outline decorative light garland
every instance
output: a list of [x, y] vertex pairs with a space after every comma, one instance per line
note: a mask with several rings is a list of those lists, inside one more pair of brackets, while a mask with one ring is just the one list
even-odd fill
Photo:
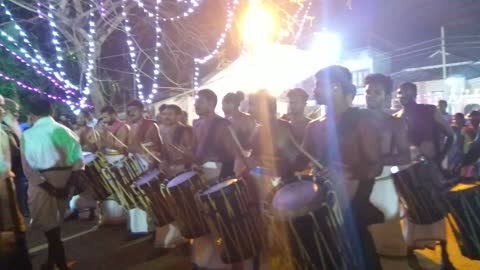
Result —
[[37, 0], [36, 1], [36, 11], [39, 18], [44, 18], [44, 17], [41, 12], [41, 1]]
[[288, 37], [292, 33], [294, 25], [297, 21], [297, 19], [301, 12], [305, 7], [306, 5], [305, 6], [304, 2], [298, 2], [299, 6], [294, 15], [289, 18], [288, 21], [287, 26], [287, 30], [282, 33], [282, 38], [284, 38]]
[[144, 100], [143, 90], [143, 86], [140, 79], [140, 75], [138, 71], [138, 68], [135, 62], [136, 62], [136, 54], [134, 45], [132, 39], [130, 29], [131, 31], [131, 27], [129, 25], [129, 20], [127, 16], [126, 9], [126, 0], [122, 0], [122, 5], [121, 3], [122, 11], [121, 15], [122, 14], [124, 21], [124, 29], [127, 37], [126, 42], [129, 49], [130, 65], [133, 71], [134, 75], [134, 81], [135, 79], [134, 87], [136, 87], [137, 91], [137, 95], [139, 99], [143, 102]]
[[100, 14], [103, 18], [104, 17], [106, 16], [106, 12], [104, 0], [99, 0], [100, 7], [99, 11], [100, 9]]
[[59, 73], [62, 77], [66, 75], [62, 64], [63, 58], [61, 55], [62, 50], [59, 45], [60, 45], [60, 43], [58, 39], [59, 35], [59, 34], [56, 29], [56, 24], [53, 19], [54, 19], [53, 10], [55, 10], [55, 6], [52, 4], [52, 0], [49, 0], [48, 5], [47, 14], [49, 25], [51, 29], [52, 37], [52, 42], [54, 46], [56, 54], [56, 66], [59, 70]]
[[90, 7], [89, 20], [88, 24], [89, 26], [89, 31], [87, 35], [88, 39], [88, 44], [87, 63], [87, 67], [85, 75], [86, 83], [83, 93], [86, 95], [90, 94], [90, 86], [93, 81], [92, 78], [92, 72], [94, 68], [95, 60], [95, 43], [94, 39], [95, 31], [95, 21], [93, 20], [95, 16], [93, 10], [93, 6], [90, 2], [89, 7]]
[[[165, 22], [170, 21], [170, 22], [182, 19], [188, 17], [195, 12], [195, 11], [199, 6], [199, 4], [197, 0], [190, 0], [190, 2], [191, 6], [185, 11], [180, 15], [174, 16], [167, 18], [162, 18], [161, 20]], [[183, 1], [179, 1], [177, 2], [181, 2]], [[184, 1], [182, 2], [186, 2], [188, 1]]]
[[[13, 23], [15, 28], [19, 33], [19, 35], [23, 37], [22, 41], [32, 50], [35, 55], [35, 58], [30, 55], [26, 49], [20, 46], [14, 38], [2, 31], [0, 33], [3, 37], [4, 36], [17, 47], [18, 47], [21, 53], [34, 64], [40, 63], [44, 71], [58, 78], [59, 81], [64, 82], [65, 87], [77, 90], [79, 89], [67, 80], [64, 80], [63, 76], [58, 77], [58, 72], [56, 76], [53, 70], [50, 66], [44, 59], [40, 53], [35, 49], [30, 41], [29, 42], [28, 36], [22, 28], [16, 22], [13, 16], [7, 7], [2, 0], [0, 3], [4, 10], [4, 13], [8, 16], [9, 20]], [[42, 19], [43, 18], [39, 9], [41, 3], [37, 2], [37, 6], [39, 15]]]
[[232, 25], [233, 18], [235, 9], [238, 5], [239, 1], [237, 0], [233, 0], [227, 3], [227, 9], [226, 7], [227, 17], [226, 22], [224, 30], [217, 41], [215, 49], [211, 51], [208, 55], [200, 58], [194, 58], [194, 66], [193, 83], [194, 89], [198, 89], [199, 85], [200, 66], [206, 63], [215, 57], [220, 51], [220, 47], [224, 44], [227, 32], [229, 31]]
[[294, 38], [293, 44], [297, 43], [297, 42], [301, 35], [303, 31], [305, 23], [309, 13], [313, 1], [309, 1], [309, 3], [308, 3], [303, 16], [300, 23], [299, 28]]
[[159, 20], [159, 5], [161, 1], [162, 0], [157, 0], [157, 5], [155, 5], [155, 36], [156, 34], [155, 43], [154, 58], [153, 65], [154, 63], [153, 76], [152, 89], [148, 99], [147, 98], [147, 103], [151, 103], [154, 96], [158, 92], [159, 84], [158, 86], [159, 81], [160, 67], [160, 61], [159, 54], [161, 46], [162, 46], [161, 41], [161, 30]]
[[[189, 2], [191, 4], [190, 5], [186, 11], [179, 15], [166, 18], [162, 18], [160, 19], [164, 22], [170, 22], [182, 19], [188, 17], [195, 12], [196, 9], [199, 5], [198, 0], [192, 0], [188, 1], [176, 1], [179, 3], [183, 2], [185, 3]], [[152, 18], [156, 17], [156, 13], [158, 13], [159, 5], [162, 1], [157, 1], [157, 3], [155, 6], [155, 13], [151, 12], [145, 7], [145, 3], [141, 0], [135, 0], [136, 4], [137, 3], [138, 7], [142, 8], [145, 13], [150, 17]]]
[[45, 93], [38, 88], [34, 87], [31, 86], [23, 82], [16, 79], [0, 73], [0, 79], [4, 79], [3, 80], [15, 82], [16, 85], [21, 87], [27, 90], [39, 93], [40, 94], [44, 94], [49, 98], [58, 101], [60, 101], [68, 105], [70, 105], [70, 108], [74, 109], [74, 105], [80, 106], [82, 104], [74, 102], [73, 102], [64, 98], [48, 94]]
[[145, 8], [143, 2], [140, 0], [135, 0], [137, 3], [149, 17], [154, 17], [155, 29], [155, 44], [154, 57], [153, 66], [154, 64], [153, 75], [152, 90], [145, 102], [150, 104], [155, 94], [158, 93], [158, 78], [160, 73], [159, 50], [161, 47], [160, 37], [161, 29], [159, 21], [159, 5], [161, 2], [161, 0], [156, 0], [155, 10], [155, 14], [152, 13]]
[[15, 52], [6, 47], [4, 44], [0, 43], [0, 47], [1, 47], [11, 54], [19, 61], [29, 67], [33, 68], [36, 72], [38, 74], [45, 77], [57, 87], [63, 90], [68, 94], [72, 94], [73, 95], [77, 94], [77, 93], [71, 90], [67, 89], [62, 85], [53, 77], [46, 74], [35, 65], [29, 63]]

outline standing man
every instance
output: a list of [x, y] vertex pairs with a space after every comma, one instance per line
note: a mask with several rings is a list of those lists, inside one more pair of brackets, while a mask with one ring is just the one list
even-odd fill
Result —
[[[0, 129], [0, 269], [11, 270], [30, 270], [32, 269], [25, 237], [26, 228], [24, 218], [21, 214], [15, 192], [15, 186], [13, 180], [14, 175], [11, 170], [11, 162], [12, 156], [10, 152], [11, 147], [9, 142], [10, 138], [4, 131], [3, 126]], [[4, 98], [0, 94], [0, 122], [6, 114]]]
[[283, 181], [287, 181], [294, 176], [296, 162], [300, 154], [298, 150], [295, 146], [293, 140], [295, 140], [292, 126], [289, 122], [282, 119], [277, 119], [277, 113], [276, 98], [272, 96], [265, 90], [261, 90], [250, 96], [249, 103], [250, 113], [258, 123], [250, 142], [250, 148], [252, 151], [250, 160], [256, 165], [262, 167], [275, 176], [283, 178]]
[[329, 170], [335, 177], [334, 185], [340, 199], [346, 207], [345, 211], [351, 234], [348, 237], [352, 243], [354, 250], [361, 253], [358, 258], [360, 263], [358, 270], [373, 270], [382, 269], [373, 240], [367, 228], [371, 224], [383, 222], [383, 214], [368, 201], [376, 178], [381, 173], [383, 165], [381, 151], [381, 137], [372, 118], [372, 113], [366, 110], [357, 109], [352, 107], [352, 102], [357, 90], [352, 82], [352, 75], [347, 68], [340, 66], [331, 66], [321, 70], [315, 75], [316, 81], [314, 93], [318, 104], [326, 106], [326, 113], [325, 117], [312, 121], [307, 127], [304, 142], [304, 148], [308, 151], [319, 161], [327, 166]]
[[225, 115], [225, 118], [229, 120], [232, 126], [232, 127], [241, 143], [242, 147], [246, 147], [249, 141], [256, 126], [255, 121], [253, 117], [240, 111], [239, 108], [241, 103], [245, 97], [243, 92], [239, 91], [236, 93], [227, 93], [223, 99], [222, 104], [222, 109]]
[[439, 100], [438, 103], [437, 107], [441, 115], [448, 124], [451, 124], [452, 122], [452, 115], [451, 115], [447, 112], [448, 104], [446, 100]]
[[[230, 125], [229, 121], [219, 116], [215, 112], [215, 108], [217, 104], [217, 96], [211, 89], [204, 89], [197, 92], [195, 104], [195, 111], [199, 115], [199, 119], [194, 120], [193, 125], [194, 147], [194, 163], [202, 167], [209, 181], [215, 181], [229, 177], [235, 176], [235, 158], [240, 155], [238, 146], [233, 137], [234, 132]], [[192, 260], [195, 265], [194, 269], [229, 269], [221, 260], [219, 248], [213, 235], [206, 235], [194, 240], [192, 247]]]
[[6, 111], [3, 118], [2, 125], [3, 130], [7, 133], [10, 142], [11, 164], [12, 171], [15, 175], [15, 185], [16, 193], [20, 209], [25, 218], [29, 219], [27, 188], [28, 190], [28, 182], [24, 174], [21, 162], [20, 147], [20, 141], [22, 133], [21, 129], [18, 122], [19, 112], [19, 105], [14, 101], [10, 99], [5, 99], [5, 107]]
[[[436, 163], [440, 167], [450, 148], [452, 146], [454, 134], [449, 124], [434, 105], [416, 104], [417, 86], [414, 83], [408, 82], [402, 84], [398, 90], [397, 94], [403, 109], [394, 115], [406, 120], [408, 127], [409, 144], [418, 150], [419, 155], [424, 157]], [[405, 223], [406, 239], [409, 248], [408, 252], [409, 262], [412, 266], [418, 266], [419, 262], [414, 253], [414, 248], [424, 248], [430, 245], [431, 241], [420, 241], [423, 239], [439, 239], [442, 251], [442, 270], [449, 270], [454, 268], [449, 259], [447, 251], [446, 233], [445, 228], [446, 224], [444, 219], [432, 224], [426, 225], [420, 225], [414, 224], [407, 219]]]
[[193, 155], [193, 134], [192, 127], [184, 125], [181, 121], [183, 114], [181, 108], [173, 104], [169, 104], [164, 111], [164, 127], [161, 131], [161, 135], [165, 145], [167, 159], [169, 166], [169, 171], [174, 175], [175, 175], [191, 167], [190, 161], [185, 157]]
[[215, 108], [217, 104], [217, 96], [211, 89], [203, 89], [198, 92], [196, 97], [195, 106], [196, 113], [199, 115], [199, 119], [194, 120], [193, 124], [193, 128], [195, 156], [195, 163], [201, 166], [209, 162], [217, 164], [215, 166], [218, 171], [218, 178], [222, 178], [234, 176], [235, 158], [239, 150], [235, 142], [229, 129], [230, 125], [229, 121], [219, 116], [215, 112]]
[[161, 160], [162, 142], [158, 125], [152, 120], [144, 118], [144, 106], [140, 100], [134, 100], [129, 103], [127, 107], [127, 114], [131, 128], [128, 140], [128, 149], [130, 153], [137, 154], [143, 161], [145, 169], [152, 166], [157, 163], [157, 159]]
[[[372, 111], [377, 127], [381, 134], [381, 139], [382, 159], [384, 166], [394, 166], [407, 165], [410, 161], [410, 146], [408, 140], [407, 126], [404, 120], [393, 117], [390, 113], [393, 89], [393, 82], [391, 78], [385, 75], [377, 73], [368, 75], [365, 79], [365, 87], [367, 108]], [[388, 170], [385, 176], [390, 175], [390, 171]]]
[[69, 178], [83, 167], [81, 146], [75, 133], [57, 122], [51, 117], [52, 107], [48, 99], [41, 97], [36, 97], [29, 100], [28, 105], [30, 116], [33, 126], [24, 133], [21, 143], [21, 148], [23, 168], [29, 182], [29, 202], [32, 228], [38, 228], [44, 232], [48, 242], [48, 258], [42, 269], [52, 269], [56, 267], [61, 270], [70, 269], [67, 265], [64, 248], [61, 238], [61, 226], [66, 208], [69, 195]]
[[126, 123], [122, 121], [118, 118], [118, 114], [112, 106], [106, 106], [101, 109], [102, 128], [101, 126], [99, 129], [101, 140], [101, 145], [103, 149], [107, 150], [114, 150], [120, 153], [126, 153], [127, 149], [128, 139], [130, 128]]
[[390, 256], [406, 255], [406, 246], [401, 229], [400, 221], [400, 207], [399, 198], [394, 187], [390, 169], [394, 166], [401, 166], [410, 164], [410, 146], [408, 140], [407, 126], [403, 119], [394, 118], [391, 114], [391, 105], [393, 89], [393, 80], [388, 76], [379, 73], [368, 75], [365, 79], [365, 88], [367, 108], [372, 112], [372, 120], [374, 120], [381, 137], [381, 150], [383, 166], [382, 174], [376, 178], [376, 183], [374, 187], [370, 201], [384, 213], [385, 221], [381, 224], [377, 224], [369, 228], [375, 240], [377, 253]]
[[77, 124], [78, 128], [75, 131], [80, 140], [81, 148], [82, 146], [82, 151], [86, 152], [90, 152], [94, 153], [99, 149], [100, 141], [100, 137], [96, 130], [88, 123], [92, 117], [91, 113], [86, 110], [82, 110], [77, 117]]
[[480, 111], [476, 111], [474, 110], [469, 113], [467, 117], [468, 118], [469, 126], [467, 126], [466, 131], [466, 136], [467, 134], [466, 141], [469, 145], [470, 144], [479, 140], [480, 116]]
[[156, 122], [160, 129], [163, 127], [165, 118], [164, 114], [164, 110], [166, 109], [168, 105], [167, 104], [163, 104], [159, 106], [158, 112], [159, 112], [156, 117]]
[[312, 120], [305, 116], [305, 108], [309, 97], [307, 93], [303, 89], [299, 88], [295, 88], [290, 90], [287, 94], [288, 100], [289, 101], [288, 106], [288, 114], [290, 122], [293, 127], [293, 133], [296, 140], [300, 143], [303, 141], [306, 125]]
[[[163, 162], [160, 162], [164, 156], [162, 156], [163, 144], [158, 125], [153, 120], [145, 118], [144, 107], [142, 102], [138, 100], [132, 100], [127, 106], [127, 114], [131, 128], [128, 140], [128, 151], [137, 156], [144, 170], [154, 169], [159, 166], [163, 166]], [[129, 209], [129, 229], [132, 237], [136, 234], [146, 234], [150, 229], [146, 212], [139, 208]], [[156, 229], [156, 239], [161, 238], [160, 242], [163, 242], [164, 235], [168, 235], [169, 225], [164, 226]], [[134, 227], [137, 223], [138, 228]]]

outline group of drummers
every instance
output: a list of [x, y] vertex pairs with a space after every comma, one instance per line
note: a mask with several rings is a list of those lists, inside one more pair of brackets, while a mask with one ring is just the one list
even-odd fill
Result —
[[90, 218], [99, 207], [101, 224], [127, 222], [131, 234], [155, 232], [155, 246], [169, 249], [184, 245], [189, 247], [194, 269], [352, 269], [367, 270], [382, 269], [380, 256], [407, 256], [409, 265], [421, 269], [414, 250], [440, 244], [442, 270], [455, 269], [447, 253], [446, 222], [448, 216], [456, 236], [462, 239], [461, 253], [473, 259], [480, 259], [479, 222], [474, 218], [480, 196], [477, 184], [454, 186], [442, 175], [442, 164], [453, 142], [454, 134], [450, 126], [435, 106], [416, 103], [417, 87], [412, 83], [402, 83], [395, 94], [403, 107], [399, 112], [392, 112], [393, 82], [387, 75], [371, 74], [365, 80], [367, 109], [354, 108], [352, 104], [356, 91], [350, 71], [342, 66], [329, 66], [315, 74], [314, 98], [319, 105], [325, 105], [324, 117], [312, 120], [304, 115], [309, 94], [298, 87], [288, 91], [289, 113], [281, 118], [277, 117], [276, 99], [265, 89], [248, 96], [248, 114], [241, 109], [245, 96], [240, 92], [226, 94], [222, 100], [223, 118], [216, 114], [217, 95], [207, 88], [196, 92], [195, 110], [198, 117], [191, 126], [185, 125], [183, 109], [173, 104], [162, 106], [156, 122], [146, 117], [143, 104], [136, 100], [127, 105], [127, 122], [122, 122], [112, 106], [102, 108], [99, 123], [92, 123], [93, 116], [84, 111], [78, 116], [76, 133], [82, 146], [85, 169], [83, 180], [86, 184], [71, 201], [72, 215], [76, 215], [84, 209], [90, 209]]

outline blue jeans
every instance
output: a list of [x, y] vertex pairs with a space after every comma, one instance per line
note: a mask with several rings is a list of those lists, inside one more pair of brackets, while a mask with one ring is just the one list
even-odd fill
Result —
[[16, 177], [15, 179], [15, 183], [16, 195], [19, 208], [21, 212], [24, 217], [29, 217], [30, 215], [28, 204], [28, 181], [26, 177], [22, 175], [23, 176]]

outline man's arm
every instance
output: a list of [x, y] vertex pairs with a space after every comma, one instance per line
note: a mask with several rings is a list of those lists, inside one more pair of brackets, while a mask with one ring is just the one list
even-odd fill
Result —
[[410, 156], [410, 145], [408, 139], [408, 129], [407, 125], [403, 119], [394, 118], [392, 125], [393, 134], [392, 138], [393, 142], [393, 149], [396, 153], [391, 153], [382, 157], [383, 164], [387, 166], [391, 166], [404, 165], [409, 163], [411, 159]]
[[453, 143], [454, 135], [454, 133], [449, 123], [442, 117], [441, 113], [437, 110], [435, 110], [434, 114], [434, 118], [435, 124], [439, 127], [441, 132], [447, 137], [445, 144], [444, 144], [442, 149], [440, 149], [440, 152], [438, 156], [439, 160], [443, 160], [448, 152]]

